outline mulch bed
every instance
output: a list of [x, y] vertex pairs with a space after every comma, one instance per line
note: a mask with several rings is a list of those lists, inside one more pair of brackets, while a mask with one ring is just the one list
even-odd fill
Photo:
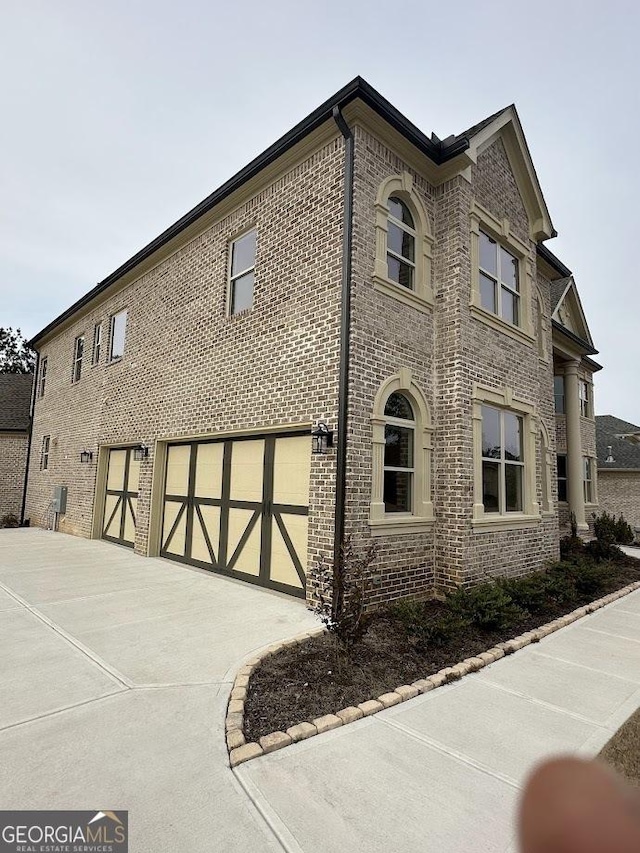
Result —
[[[457, 633], [454, 639], [445, 644], [426, 648], [421, 652], [412, 644], [402, 623], [386, 609], [373, 614], [367, 634], [348, 657], [341, 653], [334, 637], [325, 634], [284, 650], [264, 660], [252, 675], [244, 711], [244, 731], [247, 741], [254, 741], [274, 731], [285, 731], [289, 727], [362, 702], [458, 663], [510, 638], [536, 628], [562, 615], [640, 579], [640, 561], [624, 556], [619, 562], [619, 571], [597, 595], [580, 598], [568, 608], [552, 604], [512, 625], [506, 633], [484, 631], [472, 625]], [[444, 603], [432, 600], [427, 606], [427, 618], [435, 619], [443, 615]]]

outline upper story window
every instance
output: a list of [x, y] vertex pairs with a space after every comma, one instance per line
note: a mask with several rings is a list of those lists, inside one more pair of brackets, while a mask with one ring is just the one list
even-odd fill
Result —
[[567, 483], [567, 458], [566, 454], [557, 454], [557, 475], [558, 497], [558, 501], [563, 502], [567, 502], [568, 498]]
[[44, 435], [42, 442], [40, 464], [40, 469], [44, 470], [48, 468], [49, 457], [50, 447], [50, 435]]
[[238, 238], [231, 243], [229, 283], [229, 314], [234, 315], [251, 309], [253, 304], [253, 296], [255, 276], [256, 242], [257, 233], [255, 229]]
[[84, 347], [84, 334], [75, 338], [72, 372], [72, 382], [77, 382], [81, 378]]
[[579, 380], [579, 388], [580, 410], [581, 416], [588, 418], [592, 417], [591, 397], [590, 392], [589, 383], [583, 380]]
[[417, 191], [410, 172], [388, 176], [379, 186], [375, 204], [375, 255], [372, 281], [374, 289], [424, 313], [429, 313], [433, 307], [432, 270], [432, 251], [433, 239], [428, 216], [423, 201], [428, 195]]
[[504, 248], [497, 241], [481, 230], [479, 242], [480, 292], [480, 301], [481, 307], [497, 315], [508, 322], [516, 326], [520, 325], [520, 299], [519, 268], [518, 259]]
[[121, 358], [124, 353], [126, 331], [127, 311], [124, 310], [110, 317], [110, 341], [109, 360], [112, 361]]
[[47, 371], [48, 363], [48, 359], [46, 356], [41, 359], [40, 363], [40, 367], [37, 390], [38, 396], [39, 398], [43, 397], [45, 392]]
[[92, 365], [95, 365], [99, 363], [100, 359], [102, 344], [102, 324], [100, 323], [94, 326], [93, 338], [92, 361]]
[[554, 375], [554, 396], [555, 410], [556, 414], [565, 414], [565, 386], [564, 375]]
[[389, 279], [404, 287], [413, 290], [415, 285], [415, 252], [416, 234], [414, 220], [406, 204], [396, 197], [391, 197], [388, 201], [389, 212], [387, 238], [387, 266]]
[[523, 445], [523, 418], [509, 411], [504, 411], [482, 404], [482, 494], [485, 513], [493, 513], [504, 514], [523, 511], [524, 460]]
[[413, 485], [415, 469], [415, 429], [416, 423], [413, 410], [407, 398], [399, 392], [393, 392], [388, 399], [384, 410], [385, 420], [384, 435], [385, 439], [384, 460], [384, 480], [383, 497], [386, 513], [402, 512], [410, 514], [413, 510]]

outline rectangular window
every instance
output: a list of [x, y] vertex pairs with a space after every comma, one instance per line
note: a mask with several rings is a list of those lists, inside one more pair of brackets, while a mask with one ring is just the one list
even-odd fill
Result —
[[520, 301], [519, 268], [518, 259], [501, 246], [498, 242], [480, 230], [480, 300], [481, 306], [492, 313], [496, 314], [506, 321], [516, 326], [520, 326]]
[[102, 339], [102, 323], [94, 325], [92, 357], [92, 365], [98, 364], [100, 360]]
[[523, 418], [510, 412], [483, 405], [482, 410], [482, 479], [484, 512], [488, 513], [507, 514], [513, 512], [522, 512], [524, 504], [523, 488], [524, 484]]
[[413, 428], [392, 424], [385, 424], [384, 478], [384, 493], [385, 512], [400, 512], [409, 513], [413, 511], [412, 502], [413, 482], [414, 471], [413, 450], [414, 432]]
[[229, 309], [231, 316], [251, 309], [253, 304], [253, 296], [255, 276], [256, 236], [257, 231], [253, 230], [234, 240], [231, 244], [229, 290]]
[[580, 411], [582, 416], [586, 418], [591, 418], [590, 392], [589, 385], [586, 381], [580, 380], [579, 383]]
[[77, 382], [81, 378], [84, 347], [84, 335], [75, 338], [72, 374], [72, 382]]
[[567, 483], [567, 456], [564, 454], [557, 454], [557, 473], [558, 495], [558, 501], [563, 502], [567, 502], [568, 498]]
[[41, 452], [40, 469], [45, 471], [48, 467], [49, 458], [50, 440], [50, 436], [48, 435], [43, 436]]
[[583, 477], [584, 485], [584, 499], [585, 503], [593, 503], [594, 494], [593, 483], [593, 460], [588, 457], [583, 457], [583, 469], [584, 473]]
[[48, 361], [47, 357], [42, 357], [40, 364], [40, 372], [38, 384], [38, 397], [41, 398], [43, 397], [45, 392], [46, 380]]
[[555, 410], [556, 414], [565, 414], [565, 390], [564, 375], [554, 375], [554, 390]]
[[110, 345], [109, 358], [111, 362], [122, 357], [124, 353], [127, 315], [127, 311], [123, 310], [117, 314], [112, 316], [110, 322]]

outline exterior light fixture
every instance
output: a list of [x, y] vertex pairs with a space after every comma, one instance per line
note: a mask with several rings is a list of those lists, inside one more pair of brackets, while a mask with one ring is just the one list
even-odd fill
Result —
[[83, 450], [80, 454], [80, 463], [90, 463], [93, 458], [93, 453], [87, 450]]
[[149, 456], [149, 449], [146, 445], [142, 444], [133, 448], [133, 457], [135, 461], [141, 461]]
[[333, 431], [329, 430], [326, 423], [322, 421], [320, 421], [315, 429], [311, 431], [312, 439], [312, 454], [326, 454], [328, 448], [333, 448]]

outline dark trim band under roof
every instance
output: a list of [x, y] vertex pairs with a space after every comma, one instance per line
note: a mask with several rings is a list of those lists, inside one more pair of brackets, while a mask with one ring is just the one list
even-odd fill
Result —
[[356, 77], [226, 182], [108, 276], [56, 318], [29, 341], [30, 347], [35, 347], [40, 341], [118, 280], [131, 271], [232, 193], [332, 117], [334, 107], [341, 109], [356, 99], [360, 99], [392, 126], [420, 151], [438, 165], [443, 164], [469, 148], [469, 140], [463, 135], [451, 137], [443, 142], [428, 137], [401, 113], [386, 99], [361, 77]]
[[569, 277], [573, 275], [572, 271], [564, 264], [542, 243], [538, 243], [536, 247], [537, 254], [553, 268], [563, 277]]

